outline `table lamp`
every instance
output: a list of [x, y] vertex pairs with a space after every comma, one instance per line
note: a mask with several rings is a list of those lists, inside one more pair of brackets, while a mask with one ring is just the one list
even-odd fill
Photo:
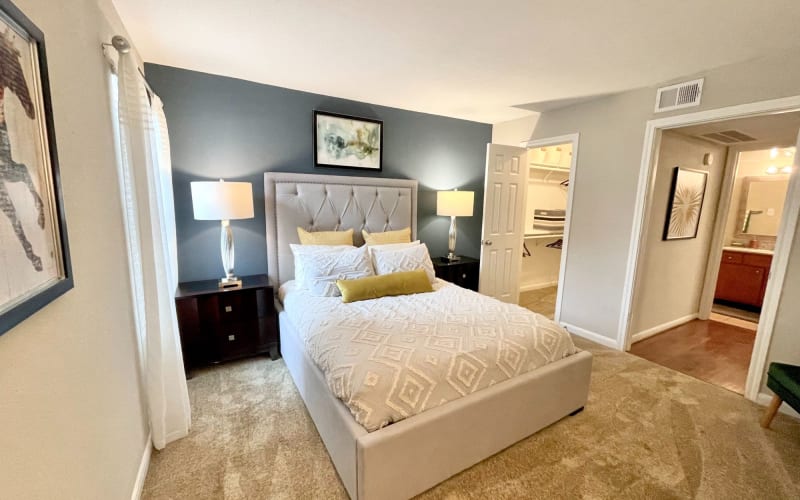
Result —
[[451, 217], [449, 232], [448, 245], [449, 251], [447, 259], [452, 262], [460, 260], [455, 251], [457, 234], [456, 217], [461, 216], [473, 216], [474, 192], [470, 191], [454, 191], [441, 191], [437, 192], [437, 215]]
[[225, 182], [221, 178], [219, 182], [209, 181], [191, 182], [191, 188], [194, 216], [194, 220], [221, 220], [221, 238], [220, 242], [221, 256], [225, 276], [219, 280], [219, 288], [241, 287], [242, 281], [234, 275], [234, 241], [230, 224], [230, 220], [254, 218], [252, 184], [247, 182]]

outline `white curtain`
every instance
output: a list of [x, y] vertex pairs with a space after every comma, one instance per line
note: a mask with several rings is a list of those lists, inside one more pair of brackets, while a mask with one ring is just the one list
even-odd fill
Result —
[[157, 96], [148, 97], [143, 81], [132, 54], [120, 54], [117, 69], [118, 126], [120, 159], [120, 187], [122, 196], [133, 297], [134, 316], [140, 347], [141, 365], [154, 447], [160, 450], [169, 442], [187, 435], [191, 424], [191, 413], [182, 357], [174, 300], [174, 293], [178, 282], [175, 225], [168, 132], [162, 104]]

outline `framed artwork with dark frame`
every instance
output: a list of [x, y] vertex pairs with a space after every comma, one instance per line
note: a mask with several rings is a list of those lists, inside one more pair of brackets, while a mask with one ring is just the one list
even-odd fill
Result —
[[691, 239], [697, 236], [707, 182], [708, 172], [688, 169], [676, 166], [674, 170], [669, 199], [669, 204], [663, 236], [663, 240]]
[[381, 171], [382, 167], [382, 156], [383, 122], [378, 120], [343, 115], [314, 110], [314, 159], [316, 167], [327, 167], [350, 168]]
[[43, 33], [9, 0], [0, 0], [0, 133], [0, 271], [0, 335], [4, 333], [73, 287], [73, 282], [58, 165]]

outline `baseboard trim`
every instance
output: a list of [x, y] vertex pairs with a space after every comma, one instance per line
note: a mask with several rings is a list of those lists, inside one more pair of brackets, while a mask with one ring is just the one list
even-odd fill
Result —
[[689, 315], [667, 322], [637, 333], [632, 336], [632, 344], [663, 332], [670, 329], [689, 322], [698, 318], [698, 313], [694, 313]]
[[136, 479], [131, 497], [132, 500], [140, 500], [142, 495], [145, 481], [149, 467], [152, 451], [152, 433], [149, 433], [146, 440], [145, 448], [143, 452]]
[[615, 340], [576, 326], [571, 324], [562, 322], [561, 325], [573, 334], [604, 346], [614, 349], [618, 349], [618, 347]]
[[[779, 408], [779, 412], [796, 418], [800, 419], [800, 414], [789, 406], [790, 405], [783, 403]], [[758, 395], [756, 403], [762, 406], [767, 406], [771, 402], [772, 398], [771, 394], [761, 392]]]
[[550, 287], [558, 285], [558, 281], [553, 281], [549, 282], [537, 283], [521, 285], [520, 288], [520, 292], [524, 292], [536, 290]]

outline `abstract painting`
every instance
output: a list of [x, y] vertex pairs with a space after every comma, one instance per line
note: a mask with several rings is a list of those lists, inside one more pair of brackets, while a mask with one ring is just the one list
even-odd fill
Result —
[[60, 187], [45, 55], [42, 32], [8, 0], [0, 0], [0, 212], [0, 334], [5, 332], [72, 287], [72, 280]]
[[382, 121], [336, 114], [318, 111], [314, 111], [314, 138], [315, 164], [319, 167], [357, 168], [362, 169], [381, 170], [382, 164], [382, 143], [383, 125]]
[[682, 168], [675, 166], [673, 176], [666, 222], [664, 231], [663, 240], [690, 239], [697, 236], [707, 180], [707, 172]]

